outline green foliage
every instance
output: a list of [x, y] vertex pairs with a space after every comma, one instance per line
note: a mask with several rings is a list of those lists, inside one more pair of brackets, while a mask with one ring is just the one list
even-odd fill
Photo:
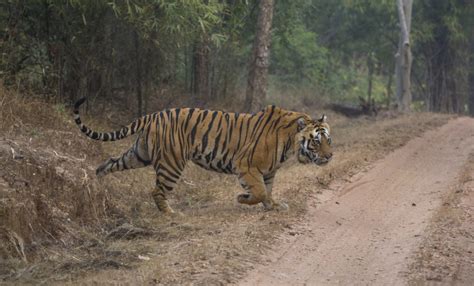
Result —
[[414, 40], [413, 53], [419, 57], [413, 67], [415, 79], [419, 81], [415, 86], [415, 99], [424, 100], [426, 108], [433, 111], [454, 112], [464, 112], [469, 87], [468, 78], [472, 63], [469, 59], [473, 52], [469, 50], [469, 39], [472, 35], [473, 27], [474, 3], [461, 0], [448, 0], [444, 1], [414, 1], [414, 10], [418, 12], [412, 24], [412, 33]]
[[[0, 76], [5, 84], [53, 98], [58, 102], [70, 102], [80, 96], [115, 99], [123, 95], [147, 98], [161, 88], [181, 93], [187, 102], [194, 100], [195, 77], [201, 72], [206, 73], [212, 99], [225, 101], [226, 97], [237, 93], [245, 88], [248, 64], [254, 37], [259, 2], [255, 0], [110, 0], [106, 1], [78, 0], [57, 1], [49, 0], [8, 0], [0, 2]], [[359, 97], [368, 98], [370, 77], [372, 80], [371, 97], [380, 102], [386, 102], [391, 89], [387, 85], [393, 75], [395, 55], [399, 38], [398, 19], [395, 0], [295, 0], [276, 2], [272, 33], [270, 76], [270, 93], [280, 90], [302, 91], [309, 100], [323, 98], [333, 101], [358, 102]], [[428, 102], [438, 92], [454, 91], [447, 97], [455, 99], [457, 105], [463, 106], [467, 97], [467, 76], [474, 69], [467, 58], [473, 60], [468, 41], [474, 37], [474, 4], [466, 0], [427, 1], [414, 1], [411, 37], [414, 62], [412, 77], [414, 99]], [[205, 61], [202, 72], [197, 68], [200, 60]]]
[[334, 101], [345, 101], [358, 102], [359, 97], [367, 97], [368, 89], [368, 79], [366, 62], [369, 55], [376, 68], [376, 73], [373, 77], [373, 93], [378, 100], [377, 94], [386, 94], [384, 80], [393, 70], [394, 55], [396, 51], [398, 35], [396, 7], [392, 1], [344, 0], [299, 0], [279, 3], [276, 16], [272, 50], [272, 61], [271, 72], [280, 80], [273, 80], [283, 87], [289, 85], [310, 87], [317, 92], [318, 96], [330, 97]]
[[307, 83], [308, 84], [324, 84], [326, 80], [325, 72], [328, 68], [329, 63], [328, 58], [329, 51], [325, 47], [318, 46], [315, 33], [305, 29], [303, 25], [299, 25], [281, 34], [277, 34], [273, 39], [272, 54], [272, 73], [277, 76], [285, 83], [296, 85]]
[[[155, 38], [155, 43], [159, 45], [164, 43], [159, 39], [164, 39], [164, 42], [169, 42], [171, 36], [177, 45], [183, 44], [199, 35], [207, 34], [220, 24], [222, 20], [220, 16], [225, 6], [216, 0], [206, 1], [185, 0], [179, 1], [169, 0], [137, 1], [114, 1], [109, 3], [117, 17], [122, 17], [138, 28], [143, 34], [145, 38]], [[215, 35], [211, 37], [218, 45], [225, 37], [225, 35]], [[159, 35], [162, 37], [155, 37]]]

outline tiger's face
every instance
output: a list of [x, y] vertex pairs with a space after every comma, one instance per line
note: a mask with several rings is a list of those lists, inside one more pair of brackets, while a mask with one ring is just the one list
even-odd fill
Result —
[[314, 163], [318, 165], [325, 165], [331, 160], [332, 156], [331, 145], [330, 128], [326, 121], [327, 118], [324, 114], [320, 119], [309, 121], [302, 118], [298, 120], [298, 126], [299, 132], [297, 136], [298, 152], [298, 161], [301, 163]]

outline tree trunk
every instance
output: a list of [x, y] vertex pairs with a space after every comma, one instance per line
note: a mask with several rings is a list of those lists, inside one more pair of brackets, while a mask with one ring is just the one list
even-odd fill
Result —
[[468, 82], [468, 102], [469, 114], [474, 117], [474, 29], [472, 29], [470, 34], [469, 53], [470, 56], [469, 61], [470, 59]]
[[368, 96], [367, 101], [370, 102], [371, 102], [372, 98], [372, 91], [373, 75], [374, 69], [373, 54], [371, 53], [369, 53], [367, 59], [368, 77]]
[[196, 44], [194, 51], [193, 61], [194, 73], [193, 79], [194, 79], [193, 93], [199, 101], [199, 105], [208, 101], [210, 96], [209, 81], [209, 41], [208, 36], [204, 35], [199, 43]]
[[184, 67], [184, 86], [186, 91], [192, 90], [190, 82], [189, 70], [190, 70], [188, 59], [188, 46], [186, 45], [185, 44], [183, 49]]
[[393, 71], [393, 66], [389, 69], [388, 74], [388, 79], [386, 87], [386, 97], [387, 95], [386, 102], [387, 108], [390, 109], [391, 100], [392, 96], [392, 89]]
[[267, 78], [270, 54], [271, 34], [271, 29], [273, 14], [274, 0], [260, 0], [256, 34], [250, 63], [244, 107], [245, 111], [251, 111], [255, 112], [261, 109], [265, 99], [267, 88]]
[[396, 92], [398, 103], [398, 110], [404, 112], [409, 112], [412, 99], [411, 90], [411, 79], [410, 81], [411, 71], [412, 57], [410, 45], [410, 32], [411, 26], [412, 6], [413, 0], [397, 0], [399, 19], [401, 31], [398, 50], [396, 57]]
[[[469, 76], [469, 87], [468, 89], [469, 93], [468, 106], [469, 110], [469, 114], [472, 116], [474, 116], [474, 67], [473, 69], [471, 64], [471, 70]], [[471, 58], [471, 62], [474, 62], [473, 58], [472, 60]]]
[[145, 65], [143, 71], [144, 69], [145, 79], [144, 89], [143, 110], [143, 114], [148, 114], [149, 104], [150, 95], [151, 91], [152, 78], [152, 65], [154, 64], [152, 51], [149, 45], [147, 45], [144, 64]]
[[137, 113], [139, 117], [143, 115], [143, 103], [142, 88], [141, 61], [140, 52], [141, 54], [138, 34], [135, 30], [134, 35], [135, 52], [136, 68], [136, 85], [137, 107]]

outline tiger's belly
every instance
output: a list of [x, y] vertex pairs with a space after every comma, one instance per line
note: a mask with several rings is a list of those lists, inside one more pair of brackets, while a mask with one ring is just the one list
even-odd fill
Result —
[[221, 173], [231, 174], [235, 174], [235, 169], [233, 165], [231, 160], [227, 160], [222, 156], [217, 156], [213, 158], [212, 153], [210, 153], [206, 155], [196, 155], [191, 161], [201, 167], [205, 169], [210, 170]]

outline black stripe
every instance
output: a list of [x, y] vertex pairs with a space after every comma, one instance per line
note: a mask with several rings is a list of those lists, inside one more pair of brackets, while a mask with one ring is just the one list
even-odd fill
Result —
[[211, 160], [215, 160], [213, 159], [217, 156], [219, 145], [219, 143], [222, 133], [221, 131], [216, 138], [215, 140], [213, 152], [212, 150], [212, 156]]
[[238, 143], [236, 149], [239, 150], [240, 145], [242, 137], [243, 128], [244, 122], [244, 118], [243, 118], [241, 123], [240, 125], [238, 139]]
[[234, 120], [235, 118], [234, 126], [238, 125], [237, 124], [238, 119], [239, 117], [239, 113], [234, 113]]
[[274, 108], [274, 106], [273, 105], [271, 112], [268, 117], [262, 128], [255, 141], [255, 146], [253, 149], [251, 154], [248, 159], [249, 161], [253, 160], [254, 154], [258, 145], [258, 143], [261, 137], [265, 130], [265, 128], [268, 124], [273, 116]]
[[157, 173], [157, 177], [161, 177], [165, 179], [166, 181], [171, 182], [175, 184], [176, 184], [177, 181], [169, 177], [162, 173]]
[[289, 138], [285, 145], [282, 153], [280, 159], [280, 163], [283, 163], [286, 159], [286, 154], [289, 149], [290, 149], [291, 145], [291, 138]]
[[295, 122], [301, 118], [303, 117], [300, 117], [291, 121], [285, 126], [282, 128], [286, 129], [292, 126]]
[[177, 126], [178, 124], [180, 112], [181, 109], [177, 108], [176, 110], [175, 108], [176, 116], [175, 114], [176, 119], [175, 120]]
[[134, 148], [134, 152], [137, 159], [146, 166], [148, 166], [151, 162], [151, 160], [145, 160], [141, 157], [136, 149], [137, 148]]
[[222, 160], [224, 163], [226, 162], [228, 154], [229, 154], [230, 150], [227, 150], [224, 154]]
[[196, 135], [197, 127], [198, 126], [200, 122], [201, 115], [200, 113], [191, 131], [191, 145], [193, 146], [194, 144]]
[[123, 127], [121, 130], [121, 136], [122, 138], [126, 136], [128, 132], [128, 127]]
[[185, 122], [184, 129], [185, 130], [187, 130], [188, 125], [191, 118], [195, 110], [194, 108], [191, 108], [188, 113], [188, 115]]
[[217, 130], [219, 130], [220, 129], [222, 124], [223, 117], [222, 115], [219, 119], [218, 126], [217, 125]]
[[203, 114], [202, 112], [203, 116], [202, 121], [204, 121], [207, 116], [209, 112], [209, 110], [204, 110]]
[[233, 126], [231, 125], [229, 125], [228, 130], [228, 134], [226, 142], [225, 143], [227, 147], [227, 143], [228, 141], [230, 142], [232, 138], [233, 130]]
[[180, 170], [174, 167], [173, 164], [167, 156], [167, 153], [163, 153], [163, 157], [164, 161], [168, 164], [168, 168], [169, 167], [176, 173], [180, 173]]
[[213, 124], [217, 115], [217, 112], [215, 112], [212, 114], [212, 118], [211, 121], [207, 130], [203, 136], [202, 141], [202, 152], [204, 152], [207, 146], [208, 142], [208, 137], [209, 133], [213, 126]]
[[168, 186], [163, 183], [165, 182], [160, 182], [160, 186], [164, 187], [166, 190], [167, 191], [172, 191], [173, 189], [173, 187]]
[[165, 167], [165, 166], [161, 164], [158, 166], [158, 170], [162, 169], [163, 170], [167, 172], [169, 176], [174, 177], [172, 178], [179, 179], [181, 174], [182, 173], [178, 173], [176, 174]]
[[230, 117], [228, 113], [226, 113], [225, 112], [224, 117], [226, 121], [227, 125], [229, 125], [230, 119]]
[[[266, 113], [262, 113], [259, 117], [256, 123], [255, 124], [255, 128], [253, 128], [253, 130], [251, 134], [251, 137], [249, 138], [254, 138], [254, 137], [257, 133], [257, 132], [259, 129], [263, 121], [263, 119]], [[269, 117], [270, 119], [271, 117], [271, 116], [273, 112], [272, 112]]]

